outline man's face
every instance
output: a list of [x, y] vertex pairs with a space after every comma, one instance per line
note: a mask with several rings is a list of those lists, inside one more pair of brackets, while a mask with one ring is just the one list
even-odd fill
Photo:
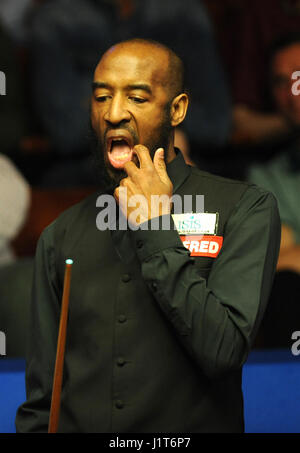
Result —
[[293, 73], [300, 70], [300, 44], [296, 43], [278, 52], [273, 61], [272, 66], [272, 89], [273, 95], [278, 111], [295, 124], [300, 126], [300, 96], [293, 94], [292, 87], [295, 82], [292, 78]]
[[131, 43], [116, 46], [109, 50], [103, 57], [95, 70], [94, 79], [94, 88], [91, 103], [91, 123], [98, 140], [106, 168], [110, 176], [117, 185], [122, 178], [127, 176], [123, 169], [126, 162], [132, 160], [138, 165], [137, 157], [133, 152], [133, 147], [138, 144], [143, 144], [149, 149], [152, 158], [157, 148], [162, 147], [167, 151], [170, 141], [172, 127], [170, 121], [170, 98], [167, 87], [167, 79], [168, 57], [164, 51], [148, 45]]

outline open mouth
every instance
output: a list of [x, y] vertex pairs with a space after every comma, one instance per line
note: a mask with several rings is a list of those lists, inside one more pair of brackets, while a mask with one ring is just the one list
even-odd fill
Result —
[[118, 169], [122, 169], [127, 162], [131, 161], [133, 153], [133, 150], [129, 142], [126, 138], [121, 137], [119, 138], [113, 138], [109, 140], [108, 145], [108, 158], [110, 163], [114, 168]]

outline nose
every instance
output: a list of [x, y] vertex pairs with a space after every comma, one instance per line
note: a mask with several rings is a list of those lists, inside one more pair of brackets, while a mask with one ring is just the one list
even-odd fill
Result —
[[104, 116], [104, 119], [109, 123], [113, 125], [116, 125], [122, 122], [129, 122], [131, 118], [130, 113], [126, 108], [126, 102], [124, 98], [120, 95], [116, 95], [112, 97], [107, 110]]

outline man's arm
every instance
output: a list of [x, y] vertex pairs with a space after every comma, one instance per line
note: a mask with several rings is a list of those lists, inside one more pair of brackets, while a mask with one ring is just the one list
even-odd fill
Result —
[[286, 134], [290, 131], [290, 127], [287, 121], [283, 116], [276, 112], [272, 113], [267, 113], [256, 111], [248, 106], [239, 104], [234, 106], [233, 111], [233, 133], [231, 139], [233, 142], [240, 143], [255, 143], [262, 142], [266, 140]]
[[47, 432], [50, 410], [53, 375], [55, 361], [60, 309], [58, 290], [54, 264], [54, 253], [52, 235], [52, 228], [47, 228], [42, 235], [39, 241], [36, 253], [30, 323], [28, 360], [26, 366], [26, 401], [18, 410], [16, 418], [16, 428], [17, 432]]
[[287, 225], [282, 225], [281, 239], [281, 243], [279, 257], [277, 265], [277, 270], [279, 271], [290, 270], [294, 272], [300, 273], [300, 244], [296, 243], [293, 230]]
[[252, 182], [268, 190], [274, 194], [278, 201], [282, 223], [280, 251], [277, 266], [277, 271], [290, 270], [294, 272], [300, 273], [300, 237], [297, 233], [299, 229], [296, 211], [296, 202], [295, 189], [293, 185], [286, 186], [286, 183], [290, 184], [291, 176], [286, 175], [284, 155], [281, 155], [278, 160], [272, 161], [268, 166], [256, 165], [251, 167], [247, 178]]
[[137, 253], [141, 263], [142, 274], [157, 302], [174, 328], [184, 346], [204, 373], [210, 377], [217, 377], [232, 370], [239, 369], [245, 361], [266, 307], [275, 271], [280, 241], [280, 221], [276, 202], [272, 194], [250, 186], [236, 207], [225, 228], [223, 247], [218, 257], [214, 262], [207, 280], [201, 277], [194, 260], [183, 246], [177, 231], [149, 231], [142, 230], [132, 231]]

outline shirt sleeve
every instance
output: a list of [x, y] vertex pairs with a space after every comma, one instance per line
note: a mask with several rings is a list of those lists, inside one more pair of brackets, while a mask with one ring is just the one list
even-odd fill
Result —
[[157, 302], [174, 328], [185, 348], [205, 374], [212, 378], [240, 368], [246, 360], [266, 307], [276, 268], [280, 242], [280, 222], [276, 200], [272, 194], [251, 186], [247, 190], [235, 208], [225, 227], [223, 246], [219, 255], [214, 261], [207, 279], [201, 277], [194, 259], [184, 247], [176, 230], [138, 230], [132, 232], [141, 266], [143, 277]]
[[39, 432], [48, 432], [48, 426], [52, 392], [53, 372], [55, 364], [56, 350], [60, 312], [59, 293], [56, 276], [55, 267], [54, 250], [52, 238], [52, 228], [47, 228], [42, 235], [39, 241], [36, 254], [33, 287], [33, 295], [30, 310], [29, 350], [27, 355], [29, 359], [26, 363], [26, 402], [19, 407], [16, 417], [16, 431], [20, 433]]

